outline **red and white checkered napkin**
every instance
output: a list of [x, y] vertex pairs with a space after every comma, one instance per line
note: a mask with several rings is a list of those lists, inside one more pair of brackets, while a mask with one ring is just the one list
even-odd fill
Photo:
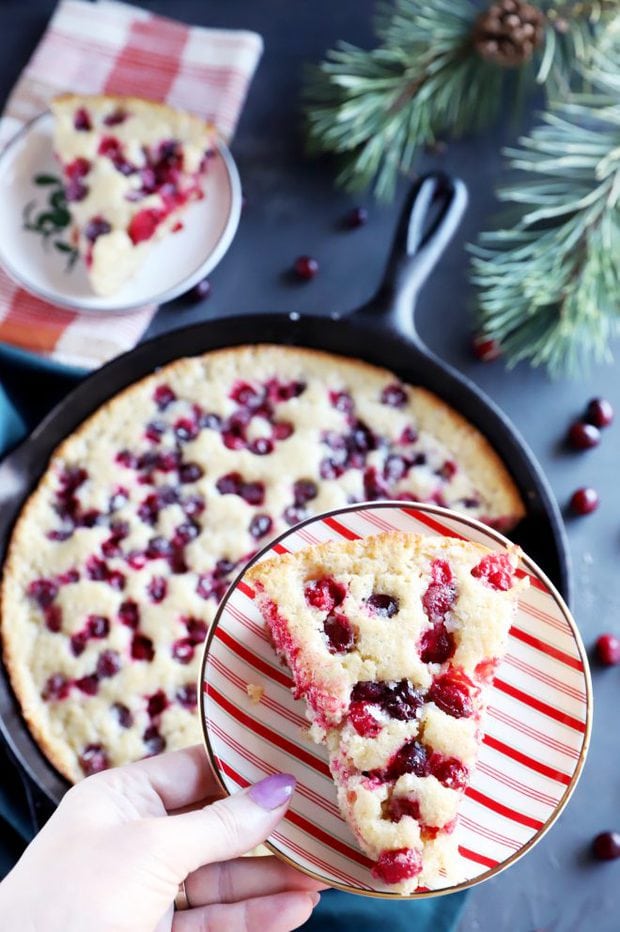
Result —
[[[105, 0], [93, 3], [82, 0], [61, 0], [38, 46], [12, 92], [0, 122], [0, 146], [6, 143], [24, 124], [46, 109], [50, 99], [62, 92], [105, 93], [142, 96], [200, 113], [213, 122], [225, 140], [231, 139], [262, 50], [262, 38], [255, 33], [191, 27], [123, 3]], [[56, 307], [22, 290], [0, 268], [0, 341], [73, 366], [94, 368], [136, 344], [153, 317], [157, 307], [147, 306], [125, 316], [83, 315]]]

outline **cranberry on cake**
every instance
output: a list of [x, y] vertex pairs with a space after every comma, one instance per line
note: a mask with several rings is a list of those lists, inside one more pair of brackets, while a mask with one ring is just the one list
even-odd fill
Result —
[[[264, 345], [239, 347], [176, 361], [120, 393], [85, 422], [57, 450], [15, 527], [2, 582], [2, 641], [6, 665], [26, 719], [39, 744], [58, 769], [72, 781], [109, 765], [119, 765], [165, 748], [172, 749], [200, 741], [195, 691], [203, 640], [230, 581], [261, 546], [304, 518], [357, 501], [381, 498], [438, 502], [489, 523], [513, 526], [524, 510], [509, 473], [485, 439], [469, 423], [427, 391], [401, 383], [393, 373], [355, 360], [297, 348]], [[445, 637], [440, 627], [428, 650], [441, 654]]]
[[246, 575], [278, 652], [292, 671], [296, 696], [305, 698], [312, 739], [327, 746], [340, 808], [363, 849], [374, 862], [373, 875], [396, 892], [407, 894], [422, 886], [434, 889], [448, 885], [458, 866], [457, 818], [460, 799], [470, 782], [481, 738], [486, 693], [504, 653], [520, 590], [528, 583], [515, 577], [516, 552], [493, 552], [478, 544], [446, 538], [389, 532], [355, 541], [333, 541], [257, 563]]
[[51, 108], [54, 118], [53, 149], [62, 166], [68, 205], [73, 221], [77, 247], [85, 261], [93, 290], [99, 295], [111, 295], [130, 279], [145, 258], [154, 242], [176, 228], [181, 214], [191, 201], [203, 196], [201, 185], [215, 141], [215, 129], [199, 117], [156, 102], [130, 97], [66, 94], [52, 101]]

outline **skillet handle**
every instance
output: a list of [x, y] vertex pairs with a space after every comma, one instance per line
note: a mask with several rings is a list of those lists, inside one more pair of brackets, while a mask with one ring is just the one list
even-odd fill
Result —
[[437, 172], [423, 175], [412, 188], [402, 212], [382, 283], [373, 298], [355, 313], [356, 318], [372, 319], [376, 323], [381, 322], [382, 328], [393, 331], [417, 344], [421, 343], [415, 327], [413, 311], [417, 295], [456, 231], [466, 208], [468, 199], [467, 190], [462, 180]]

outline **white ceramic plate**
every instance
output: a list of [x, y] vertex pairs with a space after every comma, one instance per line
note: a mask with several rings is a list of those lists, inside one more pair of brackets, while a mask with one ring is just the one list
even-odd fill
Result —
[[[565, 602], [539, 568], [525, 556], [520, 569], [530, 576], [530, 586], [522, 598], [510, 635], [507, 655], [498, 669], [491, 692], [478, 764], [461, 806], [457, 828], [462, 876], [450, 887], [413, 894], [413, 898], [444, 894], [469, 887], [498, 873], [521, 857], [543, 836], [567, 803], [584, 764], [591, 726], [591, 687], [585, 649]], [[289, 812], [268, 843], [276, 854], [333, 887], [372, 896], [397, 897], [371, 876], [370, 865], [340, 815], [324, 749], [303, 738], [304, 703], [293, 699], [290, 675], [277, 660], [249, 587], [243, 580], [247, 567], [222, 602], [207, 642], [200, 690], [201, 716], [208, 753], [224, 790], [231, 793], [276, 771], [292, 772], [299, 782]], [[374, 503], [323, 514], [291, 529], [257, 556], [258, 560], [330, 539], [355, 538], [394, 529], [462, 538], [483, 543], [495, 552], [504, 549], [509, 541], [484, 525], [435, 506]], [[259, 703], [251, 702], [246, 689], [249, 683], [265, 688]]]
[[37, 184], [36, 179], [46, 175], [60, 180], [60, 171], [52, 151], [52, 114], [44, 113], [27, 125], [11, 141], [0, 156], [0, 262], [11, 276], [28, 291], [61, 307], [87, 312], [123, 313], [144, 305], [163, 303], [188, 290], [212, 271], [230, 246], [238, 225], [241, 207], [241, 187], [235, 163], [225, 143], [218, 141], [216, 154], [211, 160], [204, 184], [205, 198], [190, 205], [182, 218], [183, 228], [157, 243], [136, 275], [115, 295], [106, 298], [95, 295], [89, 285], [85, 269], [79, 259], [68, 269], [69, 253], [55, 243], [68, 244], [69, 226], [45, 239], [41, 234], [27, 230], [24, 224], [26, 210], [32, 220], [46, 213], [55, 213], [50, 201], [59, 185]]

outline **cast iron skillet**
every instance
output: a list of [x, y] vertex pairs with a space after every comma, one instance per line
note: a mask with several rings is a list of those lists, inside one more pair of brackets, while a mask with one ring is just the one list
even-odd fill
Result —
[[[563, 523], [544, 476], [524, 442], [502, 412], [469, 381], [434, 356], [422, 342], [415, 329], [412, 311], [416, 296], [455, 231], [466, 207], [467, 195], [463, 182], [436, 173], [422, 177], [413, 189], [401, 218], [387, 268], [379, 290], [367, 304], [341, 319], [304, 315], [260, 314], [214, 320], [164, 334], [115, 359], [77, 386], [0, 466], [0, 560], [4, 557], [12, 526], [28, 494], [37, 483], [55, 447], [86, 418], [113, 395], [157, 367], [183, 356], [246, 343], [275, 343], [317, 348], [365, 360], [392, 369], [404, 380], [430, 389], [457, 409], [486, 435], [510, 470], [527, 506], [527, 516], [511, 536], [540, 564], [565, 597], [570, 598], [570, 575]], [[4, 666], [0, 668], [0, 727], [12, 750], [35, 783], [53, 801], [59, 801], [68, 786], [39, 750], [21, 716], [19, 707], [10, 687]]]

